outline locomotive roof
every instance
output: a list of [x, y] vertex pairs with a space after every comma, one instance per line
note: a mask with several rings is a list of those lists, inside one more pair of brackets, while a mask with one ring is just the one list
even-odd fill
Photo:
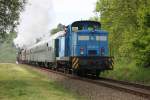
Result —
[[101, 26], [101, 23], [97, 21], [84, 20], [80, 20], [82, 21], [76, 21], [71, 24], [71, 25], [81, 23], [91, 23], [96, 24], [100, 26]]

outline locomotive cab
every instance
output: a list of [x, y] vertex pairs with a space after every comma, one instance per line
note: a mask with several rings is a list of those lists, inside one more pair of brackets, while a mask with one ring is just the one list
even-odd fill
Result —
[[73, 68], [81, 71], [81, 70], [87, 72], [91, 74], [96, 73], [96, 75], [99, 75], [100, 72], [104, 70], [109, 70], [113, 68], [112, 63], [112, 57], [109, 57], [108, 37], [108, 32], [105, 31], [100, 29], [101, 25], [99, 22], [91, 21], [76, 21], [78, 22], [74, 22], [71, 26], [70, 39], [69, 43], [70, 42], [69, 46], [70, 48], [70, 54], [72, 58], [72, 66]]

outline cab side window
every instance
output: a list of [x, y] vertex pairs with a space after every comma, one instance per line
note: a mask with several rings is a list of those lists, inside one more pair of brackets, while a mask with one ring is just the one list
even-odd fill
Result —
[[92, 25], [90, 25], [86, 28], [91, 31], [95, 29], [96, 28]]

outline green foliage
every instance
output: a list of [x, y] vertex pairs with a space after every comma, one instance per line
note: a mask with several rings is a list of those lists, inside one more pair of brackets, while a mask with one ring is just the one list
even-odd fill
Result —
[[135, 63], [136, 62], [130, 62], [129, 64], [128, 60], [126, 63], [124, 60], [120, 60], [116, 62], [118, 63], [116, 65], [115, 63], [114, 70], [107, 72], [102, 73], [101, 76], [102, 76], [115, 79], [120, 80], [132, 82], [137, 83], [148, 85], [150, 85], [150, 79], [149, 75], [150, 71], [150, 68], [137, 67]]
[[36, 39], [36, 43], [40, 42], [42, 39], [41, 37]]
[[17, 36], [17, 34], [18, 33], [15, 32], [7, 34], [6, 41], [8, 43], [12, 43], [13, 42], [13, 38], [14, 40]]
[[14, 32], [15, 27], [18, 25], [18, 21], [20, 12], [22, 11], [26, 0], [0, 0], [0, 41], [2, 41], [6, 38], [7, 34], [7, 33]]
[[6, 43], [4, 43], [0, 44], [0, 63], [15, 63], [16, 59], [16, 53], [17, 53], [16, 49], [11, 41], [11, 43], [4, 42]]
[[15, 47], [13, 43], [13, 39], [16, 37], [16, 33], [11, 33], [6, 35], [8, 36], [7, 37], [5, 41], [6, 42], [0, 43], [0, 63], [4, 62], [2, 63], [7, 62], [7, 63], [10, 62], [15, 62], [16, 60], [16, 52], [17, 52]]
[[58, 28], [55, 28], [51, 30], [51, 35], [52, 35], [60, 31]]
[[50, 33], [52, 34], [50, 35], [52, 35], [60, 31], [63, 31], [65, 27], [65, 25], [62, 25], [61, 23], [57, 25], [57, 28], [52, 29]]
[[114, 50], [114, 55], [117, 57], [122, 57], [127, 58], [131, 60], [136, 60], [137, 64], [143, 66], [150, 66], [150, 62], [147, 60], [150, 59], [150, 43], [149, 39], [150, 31], [150, 1], [148, 0], [98, 0], [96, 4], [96, 12], [100, 14], [100, 18], [103, 28], [104, 28], [110, 32], [109, 39], [110, 44]]

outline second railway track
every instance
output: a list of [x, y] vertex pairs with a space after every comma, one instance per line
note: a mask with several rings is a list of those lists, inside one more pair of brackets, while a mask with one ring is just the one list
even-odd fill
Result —
[[51, 72], [57, 74], [64, 75], [62, 76], [68, 77], [72, 79], [79, 80], [91, 83], [98, 85], [107, 87], [111, 88], [125, 92], [139, 96], [143, 96], [142, 97], [150, 99], [150, 86], [140, 85], [142, 84], [131, 83], [123, 81], [122, 81], [111, 79], [106, 78], [102, 77], [98, 78], [100, 79], [96, 79], [81, 77], [70, 74], [63, 73], [58, 71], [51, 70], [46, 68], [36, 67], [37, 68], [44, 71]]

